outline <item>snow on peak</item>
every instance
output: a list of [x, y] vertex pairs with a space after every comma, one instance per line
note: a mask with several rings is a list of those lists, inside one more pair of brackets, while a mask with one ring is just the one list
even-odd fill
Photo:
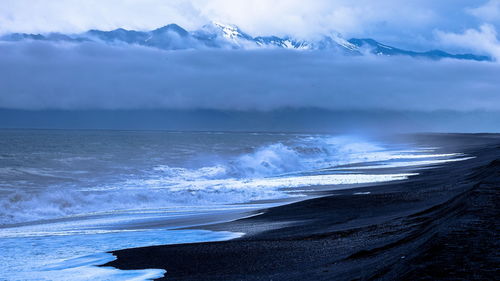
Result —
[[332, 33], [330, 36], [333, 40], [335, 42], [341, 46], [351, 51], [356, 51], [360, 48], [359, 47], [345, 39], [341, 34], [337, 33]]
[[228, 39], [246, 38], [248, 36], [242, 32], [240, 30], [237, 26], [225, 24], [223, 24], [219, 22], [213, 22], [213, 25], [220, 29], [221, 30], [224, 37]]

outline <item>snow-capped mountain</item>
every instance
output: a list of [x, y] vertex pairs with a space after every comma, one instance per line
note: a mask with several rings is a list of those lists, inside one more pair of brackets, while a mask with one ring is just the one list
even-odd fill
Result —
[[328, 50], [350, 55], [362, 55], [368, 53], [387, 56], [401, 55], [434, 59], [449, 58], [484, 61], [492, 58], [471, 54], [452, 54], [439, 50], [420, 52], [405, 50], [383, 44], [372, 39], [360, 39], [354, 38], [347, 40], [337, 33], [325, 35], [315, 40], [304, 40], [291, 37], [265, 36], [254, 37], [244, 32], [236, 26], [214, 22], [203, 26], [200, 30], [188, 31], [176, 24], [172, 24], [150, 31], [144, 31], [126, 30], [122, 28], [110, 31], [92, 30], [79, 34], [63, 34], [59, 33], [39, 34], [11, 33], [0, 37], [1, 41], [41, 40], [46, 41], [79, 43], [84, 42], [96, 42], [117, 45], [131, 44], [152, 47], [167, 50], [194, 49], [260, 49], [265, 48], [305, 50]]

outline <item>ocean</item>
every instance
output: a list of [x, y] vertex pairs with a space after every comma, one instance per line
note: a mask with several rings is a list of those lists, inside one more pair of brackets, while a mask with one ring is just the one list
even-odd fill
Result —
[[111, 268], [94, 266], [115, 259], [108, 251], [141, 246], [223, 240], [239, 237], [244, 233], [219, 232], [179, 229], [211, 223], [228, 221], [255, 214], [260, 209], [307, 198], [314, 195], [314, 187], [329, 190], [348, 188], [361, 184], [402, 180], [419, 173], [418, 169], [447, 162], [464, 160], [468, 157], [460, 153], [439, 153], [439, 148], [408, 142], [392, 142], [357, 136], [321, 134], [200, 132], [73, 130], [0, 130], [0, 271], [0, 280], [69, 280], [118, 280], [146, 280], [166, 274], [163, 270], [122, 271]]

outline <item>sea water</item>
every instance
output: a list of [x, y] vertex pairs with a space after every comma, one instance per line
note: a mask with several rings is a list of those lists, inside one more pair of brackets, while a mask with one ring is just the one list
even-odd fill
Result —
[[1, 130], [0, 136], [0, 280], [121, 280], [145, 280], [163, 276], [164, 270], [123, 271], [95, 266], [115, 259], [108, 251], [126, 248], [167, 244], [225, 240], [241, 236], [241, 233], [217, 232], [201, 230], [182, 230], [178, 228], [232, 220], [253, 214], [259, 209], [279, 204], [275, 199], [298, 199], [307, 197], [307, 186], [326, 186], [330, 189], [345, 188], [354, 184], [402, 180], [417, 173], [413, 172], [383, 172], [383, 168], [414, 167], [466, 160], [466, 156], [459, 154], [440, 154], [430, 148], [408, 143], [384, 143], [359, 137], [315, 134], [189, 132], [133, 131], [8, 130]]

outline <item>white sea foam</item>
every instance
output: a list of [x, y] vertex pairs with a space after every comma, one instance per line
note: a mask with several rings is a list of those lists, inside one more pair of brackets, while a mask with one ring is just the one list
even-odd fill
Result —
[[257, 200], [284, 198], [297, 195], [291, 195], [285, 192], [283, 188], [295, 188], [308, 186], [331, 185], [334, 190], [336, 185], [356, 184], [397, 180], [402, 180], [414, 174], [409, 172], [402, 174], [338, 174], [246, 179], [205, 179], [179, 181], [171, 178], [142, 180], [125, 184], [118, 188], [109, 189], [105, 188], [78, 190], [54, 190], [49, 192], [34, 194], [23, 194], [18, 192], [1, 201], [2, 215], [3, 222], [11, 223], [30, 220], [72, 215], [82, 213], [99, 212], [128, 209], [155, 208], [160, 208], [168, 206], [201, 205], [239, 203]]
[[118, 231], [106, 233], [63, 235], [40, 235], [30, 234], [26, 236], [6, 238], [0, 238], [0, 248], [3, 252], [0, 256], [0, 280], [46, 281], [57, 280], [92, 281], [106, 280], [110, 281], [119, 280], [127, 280], [132, 281], [149, 280], [162, 277], [165, 271], [161, 269], [131, 270], [120, 270], [109, 267], [95, 267], [114, 260], [114, 256], [104, 252], [125, 248], [169, 244], [188, 243], [210, 241], [219, 241], [240, 237], [242, 233], [216, 232], [201, 230], [169, 230], [159, 229], [152, 230]]
[[[456, 162], [470, 160], [476, 157], [461, 157], [459, 158], [443, 159], [427, 160], [405, 161], [390, 162], [386, 163], [381, 163], [377, 165], [364, 165], [353, 167], [343, 167], [335, 168], [335, 170], [368, 170], [386, 168], [416, 167], [419, 166], [433, 166], [447, 163], [452, 162]], [[430, 158], [428, 157], [421, 157], [424, 158]]]

